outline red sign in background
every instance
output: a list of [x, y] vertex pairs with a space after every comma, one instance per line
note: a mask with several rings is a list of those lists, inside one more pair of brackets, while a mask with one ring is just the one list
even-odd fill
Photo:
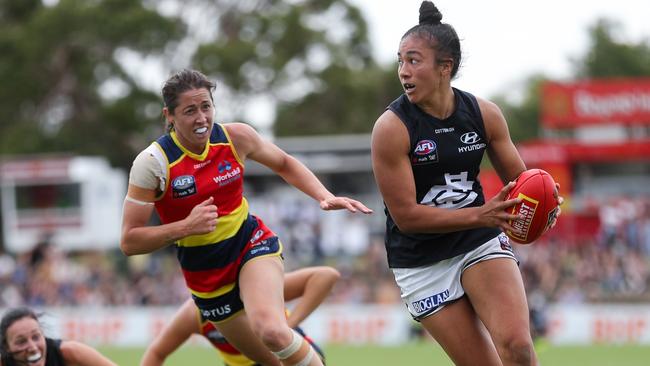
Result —
[[635, 78], [633, 79], [606, 79], [592, 80], [573, 83], [566, 83], [546, 82], [542, 88], [542, 124], [548, 128], [568, 128], [588, 125], [612, 123], [633, 125], [650, 125], [650, 78]]

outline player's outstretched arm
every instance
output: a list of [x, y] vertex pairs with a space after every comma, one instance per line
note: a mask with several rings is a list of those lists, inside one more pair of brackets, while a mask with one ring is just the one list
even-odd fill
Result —
[[179, 309], [175, 314], [171, 320], [156, 337], [148, 347], [145, 352], [141, 361], [140, 366], [161, 366], [167, 357], [185, 342], [194, 333], [199, 333], [199, 325], [196, 308], [192, 300], [188, 299]]
[[309, 267], [290, 272], [285, 274], [284, 296], [286, 301], [300, 298], [291, 313], [288, 319], [288, 323], [291, 328], [296, 327], [314, 311], [324, 300], [328, 296], [337, 280], [340, 278], [340, 274], [335, 268], [323, 266], [317, 267]]
[[372, 211], [362, 203], [351, 198], [334, 196], [307, 167], [294, 157], [290, 155], [271, 142], [262, 138], [251, 126], [241, 123], [228, 123], [226, 127], [240, 158], [244, 159], [248, 158], [268, 167], [290, 184], [319, 202], [320, 206], [323, 210], [332, 210], [345, 209], [351, 212], [372, 213]]

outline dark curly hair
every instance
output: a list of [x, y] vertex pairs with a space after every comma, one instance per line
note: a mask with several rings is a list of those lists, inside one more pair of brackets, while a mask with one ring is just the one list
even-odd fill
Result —
[[402, 37], [403, 39], [411, 35], [415, 35], [428, 41], [429, 46], [435, 51], [437, 57], [436, 61], [439, 62], [450, 58], [453, 62], [451, 74], [452, 79], [456, 76], [461, 62], [461, 50], [459, 37], [453, 27], [446, 23], [442, 23], [442, 14], [434, 4], [430, 1], [422, 1], [419, 11], [419, 24], [408, 30]]

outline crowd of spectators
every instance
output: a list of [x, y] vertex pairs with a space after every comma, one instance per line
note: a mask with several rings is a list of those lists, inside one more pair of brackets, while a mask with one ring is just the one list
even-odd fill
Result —
[[[548, 303], [650, 302], [650, 199], [619, 199], [603, 206], [598, 231], [580, 242], [566, 243], [557, 235], [542, 239], [532, 245], [515, 245], [531, 306]], [[0, 308], [25, 304], [31, 306], [103, 306], [178, 305], [189, 296], [172, 247], [145, 256], [125, 257], [118, 248], [108, 251], [82, 251], [66, 252], [43, 241], [27, 253], [0, 253]], [[399, 303], [399, 293], [387, 268], [381, 228], [349, 214], [323, 213], [311, 202], [284, 200], [269, 200], [252, 203], [280, 237], [284, 247], [285, 264], [288, 270], [310, 265], [326, 264], [336, 267], [343, 275], [329, 299], [329, 303]]]
[[131, 258], [125, 258], [119, 250], [103, 251], [92, 250], [68, 252], [44, 242], [39, 244], [31, 251], [14, 256], [6, 254], [0, 255], [0, 307], [9, 307], [23, 304], [36, 307], [55, 306], [153, 305], [180, 304], [188, 295], [172, 249], [151, 255]]
[[550, 240], [541, 239], [533, 245], [516, 247], [528, 294], [542, 295], [546, 301], [557, 303], [634, 302], [650, 302], [650, 200], [646, 198], [616, 197], [598, 207], [598, 229], [594, 235], [578, 239], [577, 242], [564, 242], [561, 236], [553, 236]]

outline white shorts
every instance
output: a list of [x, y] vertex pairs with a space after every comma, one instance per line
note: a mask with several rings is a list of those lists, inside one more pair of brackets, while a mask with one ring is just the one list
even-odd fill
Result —
[[465, 293], [461, 283], [461, 275], [466, 269], [479, 262], [495, 258], [510, 258], [517, 261], [507, 236], [502, 233], [470, 252], [425, 266], [412, 268], [393, 268], [392, 271], [401, 293], [401, 297], [407, 307], [410, 314], [416, 321], [435, 313], [443, 308], [446, 304], [461, 298]]

